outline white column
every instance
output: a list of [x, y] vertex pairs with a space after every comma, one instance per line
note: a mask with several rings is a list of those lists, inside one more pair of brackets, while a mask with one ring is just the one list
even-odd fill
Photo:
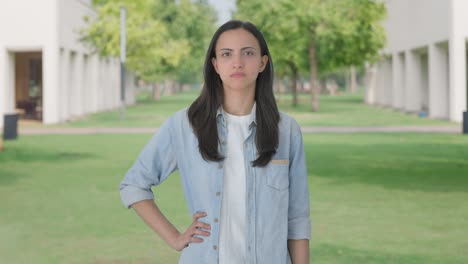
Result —
[[43, 90], [43, 122], [46, 124], [56, 123], [60, 121], [59, 112], [59, 78], [58, 74], [59, 70], [59, 49], [55, 42], [50, 45], [45, 47], [43, 53]]
[[378, 105], [383, 105], [383, 92], [385, 84], [384, 85], [385, 81], [384, 75], [385, 77], [385, 68], [383, 60], [383, 58], [378, 62], [377, 66], [376, 79], [376, 90], [375, 97], [377, 106]]
[[109, 95], [107, 82], [108, 74], [108, 69], [107, 58], [103, 58], [101, 61], [101, 68], [102, 66], [101, 73], [101, 95], [102, 105], [102, 109], [107, 111], [109, 109], [108, 104], [109, 99], [108, 97]]
[[83, 114], [86, 114], [91, 112], [91, 99], [90, 78], [90, 59], [88, 55], [83, 54], [83, 65], [82, 69], [83, 75], [83, 85], [82, 83], [83, 89], [83, 105], [82, 103], [83, 109]]
[[104, 97], [106, 100], [106, 110], [111, 110], [113, 106], [112, 104], [113, 98], [113, 94], [111, 82], [112, 77], [111, 76], [112, 73], [111, 68], [111, 63], [110, 58], [106, 58], [105, 61], [105, 73], [104, 84], [106, 88], [105, 91], [106, 91]]
[[120, 82], [121, 84], [120, 71], [120, 63], [119, 59], [114, 59], [113, 73], [114, 79], [114, 90], [116, 95], [115, 98], [115, 103], [116, 101], [115, 108], [116, 108], [120, 107], [121, 103], [121, 87]]
[[90, 99], [91, 108], [91, 112], [97, 112], [99, 108], [98, 106], [99, 88], [99, 59], [98, 55], [94, 54], [95, 55], [90, 55], [89, 61], [90, 61], [89, 65], [90, 73], [90, 88], [91, 92]]
[[392, 67], [393, 71], [393, 89], [392, 100], [392, 107], [396, 109], [402, 109], [404, 105], [404, 99], [403, 94], [405, 85], [404, 66], [404, 55], [400, 53], [394, 53], [393, 56], [393, 63]]
[[466, 11], [468, 7], [468, 1], [464, 0], [452, 0], [451, 13], [451, 29], [449, 43], [449, 67], [450, 71], [449, 74], [450, 90], [449, 95], [449, 112], [450, 120], [454, 121], [461, 122], [463, 118], [463, 111], [467, 111], [467, 80], [466, 76], [467, 72], [466, 57], [466, 39], [464, 33], [466, 30], [466, 24], [467, 20], [466, 15]]
[[135, 76], [133, 72], [127, 70], [126, 72], [125, 83], [126, 81], [125, 90], [125, 101], [126, 105], [131, 105], [135, 103], [135, 88], [134, 86]]
[[60, 121], [66, 121], [70, 116], [69, 90], [70, 82], [69, 84], [70, 76], [69, 78], [70, 72], [69, 74], [70, 68], [69, 70], [70, 64], [70, 52], [65, 49], [61, 49], [60, 54], [60, 82], [59, 95], [60, 105], [59, 109], [60, 115]]
[[433, 118], [442, 119], [449, 119], [448, 106], [448, 91], [449, 87], [448, 78], [448, 55], [447, 48], [443, 45], [431, 44], [429, 47], [429, 117]]
[[118, 60], [113, 58], [112, 58], [110, 62], [110, 71], [111, 71], [109, 75], [110, 79], [110, 83], [112, 96], [112, 107], [110, 108], [114, 109], [118, 108], [120, 105], [120, 74]]
[[74, 78], [74, 87], [75, 91], [74, 92], [75, 96], [74, 100], [76, 109], [75, 110], [75, 115], [79, 116], [83, 115], [83, 83], [83, 54], [79, 52], [75, 52], [75, 59], [74, 74], [77, 78]]
[[11, 67], [8, 65], [8, 61], [7, 57], [8, 57], [6, 49], [3, 48], [5, 47], [0, 46], [0, 127], [3, 127], [4, 117], [5, 112], [7, 111], [5, 105], [6, 107], [6, 100], [7, 94], [8, 84], [7, 75], [8, 77], [7, 69]]
[[392, 58], [390, 57], [386, 57], [384, 61], [384, 78], [382, 98], [383, 105], [387, 106], [391, 106], [392, 105], [393, 87], [393, 73]]
[[413, 51], [406, 51], [405, 55], [406, 59], [406, 69], [405, 100], [404, 110], [408, 112], [419, 112], [421, 104], [421, 100], [420, 73], [421, 73], [420, 66], [419, 56]]
[[377, 75], [376, 70], [377, 72], [377, 66], [375, 65], [371, 65], [367, 64], [366, 67], [365, 82], [366, 90], [365, 97], [365, 101], [367, 104], [374, 105], [376, 102], [376, 91]]
[[426, 114], [429, 108], [429, 82], [428, 55], [429, 54], [425, 53], [419, 56], [420, 60], [420, 83], [421, 103], [420, 110], [426, 111]]
[[69, 74], [68, 87], [67, 87], [69, 91], [68, 95], [68, 99], [70, 110], [70, 117], [74, 117], [78, 114], [77, 107], [77, 99], [76, 101], [77, 95], [77, 83], [76, 79], [79, 77], [76, 74], [76, 61], [77, 53], [73, 51], [70, 51], [70, 55]]
[[0, 127], [3, 127], [4, 114], [13, 113], [15, 110], [15, 55], [13, 52], [8, 52], [6, 49], [0, 48]]
[[104, 68], [104, 60], [103, 58], [99, 58], [98, 65], [98, 74], [99, 72], [98, 79], [98, 109], [96, 110], [101, 111], [102, 111], [105, 109], [104, 98], [104, 88], [105, 90], [104, 81], [104, 77], [105, 73]]
[[60, 57], [59, 36], [58, 1], [53, 1], [53, 10], [51, 12], [51, 16], [46, 18], [52, 27], [44, 29], [43, 35], [45, 39], [45, 43], [42, 50], [43, 54], [43, 123], [48, 124], [60, 122], [59, 107], [59, 83], [60, 85], [59, 76]]

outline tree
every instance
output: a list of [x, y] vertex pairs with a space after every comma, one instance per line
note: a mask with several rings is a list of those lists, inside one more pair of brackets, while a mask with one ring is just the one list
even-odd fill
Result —
[[[198, 1], [194, 2], [186, 0], [177, 1], [173, 0], [121, 0], [117, 1], [101, 0], [93, 0], [98, 16], [94, 19], [87, 18], [88, 26], [82, 30], [83, 40], [103, 56], [119, 56], [120, 52], [119, 20], [120, 16], [120, 7], [125, 6], [127, 10], [127, 67], [132, 70], [142, 79], [152, 83], [156, 83], [167, 78], [185, 81], [196, 78], [197, 74], [201, 75], [201, 69], [203, 62], [203, 55], [208, 36], [212, 34], [215, 16], [213, 11], [206, 1]], [[159, 86], [155, 85], [154, 90]]]
[[171, 77], [182, 83], [191, 83], [201, 80], [203, 70], [204, 57], [210, 38], [215, 30], [216, 15], [213, 8], [209, 5], [207, 1], [196, 1], [182, 0], [178, 1], [170, 0], [162, 0], [153, 10], [153, 17], [159, 17], [166, 24], [171, 38], [177, 40], [181, 40], [185, 41], [187, 46], [184, 48], [190, 52], [187, 56], [183, 56], [179, 65], [170, 69]]
[[[255, 9], [245, 0], [237, 0], [239, 13], [248, 17], [253, 17], [262, 25], [272, 23], [264, 29], [272, 32], [268, 35], [272, 36], [269, 43], [283, 51], [277, 53], [281, 61], [287, 61], [290, 57], [300, 71], [305, 63], [309, 69], [311, 88], [311, 99], [312, 111], [319, 111], [319, 95], [318, 74], [353, 65], [361, 65], [366, 61], [371, 61], [376, 59], [379, 50], [383, 47], [385, 40], [383, 28], [379, 23], [385, 13], [385, 4], [372, 0], [299, 0], [295, 1], [283, 0], [274, 0], [262, 5], [259, 0], [252, 0], [257, 4]], [[264, 17], [257, 18], [254, 13]], [[308, 58], [306, 63], [302, 62], [304, 58]]]
[[274, 60], [275, 70], [276, 76], [282, 76], [289, 75], [290, 88], [293, 94], [292, 105], [296, 106], [298, 102], [297, 95], [297, 89], [296, 85], [299, 74], [307, 68], [307, 60], [303, 57], [305, 43], [297, 43], [304, 40], [300, 35], [299, 28], [295, 19], [291, 19], [290, 15], [294, 13], [289, 9], [293, 8], [293, 4], [288, 1], [280, 1], [276, 0], [270, 1], [266, 6], [264, 1], [256, 0], [238, 0], [236, 17], [240, 19], [249, 20], [253, 22], [262, 32], [269, 46], [271, 55]]

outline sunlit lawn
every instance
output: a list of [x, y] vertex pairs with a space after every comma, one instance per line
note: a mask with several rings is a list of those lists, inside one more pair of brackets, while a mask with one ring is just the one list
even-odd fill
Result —
[[[468, 263], [468, 224], [468, 155], [468, 137], [461, 135], [395, 133], [387, 134], [304, 134], [308, 162], [313, 230], [311, 249], [312, 263]], [[0, 154], [0, 263], [176, 263], [178, 255], [153, 234], [131, 211], [123, 208], [118, 193], [118, 185], [124, 174], [150, 135], [138, 135], [20, 136], [18, 141], [5, 141], [5, 151]], [[317, 113], [309, 112], [309, 95], [300, 95], [300, 106], [291, 108], [290, 94], [279, 98], [280, 109], [293, 115], [302, 126], [458, 125], [449, 122], [430, 120], [385, 109], [362, 105], [362, 95], [347, 95], [321, 98], [321, 110]], [[125, 121], [119, 121], [119, 111], [90, 115], [58, 127], [158, 127], [170, 114], [189, 105], [198, 93], [191, 92], [165, 97], [156, 103], [141, 94], [137, 105], [126, 108]], [[190, 222], [177, 172], [160, 187], [154, 189], [160, 206], [175, 225], [182, 229]]]
[[[314, 263], [424, 263], [433, 264], [468, 263], [468, 202], [468, 137], [460, 135], [422, 134], [398, 134], [305, 134], [305, 139], [311, 195], [311, 215], [313, 222], [313, 237], [310, 252]], [[118, 194], [118, 185], [124, 173], [151, 135], [101, 135], [55, 136], [20, 136], [19, 141], [5, 141], [5, 151], [0, 153], [0, 263], [176, 263], [178, 255], [162, 243], [137, 217], [132, 211], [122, 208]], [[176, 173], [154, 191], [162, 209], [180, 229], [190, 221], [179, 182], [179, 178]]]
[[[338, 96], [320, 96], [321, 107], [319, 112], [310, 112], [310, 94], [300, 94], [299, 99], [299, 105], [296, 107], [292, 107], [290, 94], [284, 95], [277, 95], [280, 110], [290, 114], [303, 126], [374, 126], [419, 125], [441, 125], [458, 126], [455, 124], [447, 121], [433, 120], [426, 118], [421, 118], [414, 114], [406, 114], [389, 108], [375, 107], [363, 104], [363, 98], [362, 94], [353, 95], [349, 94], [345, 94]], [[125, 113], [125, 119], [122, 121], [118, 110], [88, 115], [77, 120], [58, 126], [73, 127], [157, 127], [161, 125], [168, 116], [178, 110], [188, 107], [198, 94], [198, 91], [191, 91], [169, 96], [162, 96], [161, 100], [157, 102], [149, 99], [148, 94], [144, 92], [140, 94], [136, 105], [127, 107]]]

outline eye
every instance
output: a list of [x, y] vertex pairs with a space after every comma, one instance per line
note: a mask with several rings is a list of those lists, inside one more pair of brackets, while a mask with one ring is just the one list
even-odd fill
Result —
[[223, 52], [221, 54], [222, 57], [227, 57], [231, 56], [231, 52], [227, 51]]
[[246, 51], [245, 50], [244, 55], [249, 56], [253, 56], [254, 54], [254, 52], [252, 51]]

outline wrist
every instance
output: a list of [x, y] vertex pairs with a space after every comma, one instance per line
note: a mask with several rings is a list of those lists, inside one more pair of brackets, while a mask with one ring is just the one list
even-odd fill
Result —
[[179, 244], [180, 244], [180, 238], [182, 235], [177, 229], [176, 232], [173, 233], [168, 241], [167, 241], [170, 247], [177, 251], [181, 251], [182, 249]]

